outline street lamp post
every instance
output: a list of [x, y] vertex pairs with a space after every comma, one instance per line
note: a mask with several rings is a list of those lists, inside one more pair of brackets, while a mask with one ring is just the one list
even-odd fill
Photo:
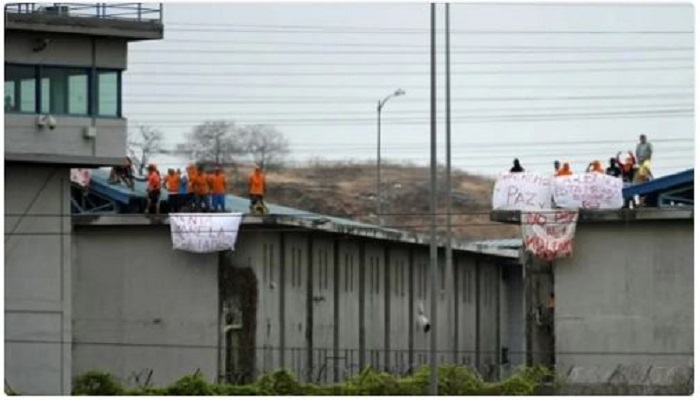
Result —
[[383, 99], [378, 101], [377, 110], [377, 172], [376, 170], [377, 178], [376, 207], [376, 214], [381, 222], [381, 184], [380, 175], [381, 153], [380, 149], [381, 147], [381, 111], [383, 107], [390, 98], [405, 95], [405, 91], [399, 88], [391, 94], [387, 96]]

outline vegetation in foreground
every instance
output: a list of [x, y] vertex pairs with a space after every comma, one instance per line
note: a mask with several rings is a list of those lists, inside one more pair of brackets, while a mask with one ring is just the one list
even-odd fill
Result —
[[[400, 377], [366, 368], [361, 373], [349, 380], [339, 384], [324, 386], [301, 383], [289, 371], [281, 370], [262, 375], [255, 383], [242, 385], [224, 384], [214, 384], [207, 382], [200, 372], [181, 378], [167, 387], [154, 387], [150, 386], [133, 389], [123, 387], [117, 379], [108, 373], [97, 371], [88, 372], [74, 380], [73, 395], [218, 395], [231, 396], [242, 395], [246, 396], [259, 395], [423, 395], [427, 393], [430, 373], [428, 367], [423, 367], [411, 376]], [[499, 382], [486, 382], [470, 368], [462, 366], [444, 365], [439, 367], [439, 395], [534, 395], [551, 374], [546, 368], [539, 366], [518, 369], [509, 377]]]

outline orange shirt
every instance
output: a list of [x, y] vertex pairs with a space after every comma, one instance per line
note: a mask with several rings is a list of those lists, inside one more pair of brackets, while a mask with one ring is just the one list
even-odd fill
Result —
[[199, 195], [205, 195], [209, 193], [209, 189], [208, 185], [207, 176], [203, 174], [201, 175], [196, 175], [193, 179], [193, 183], [192, 187], [194, 192]]
[[148, 189], [149, 191], [154, 190], [159, 190], [161, 186], [161, 182], [159, 174], [155, 171], [149, 175], [148, 182]]
[[193, 169], [189, 169], [187, 172], [188, 177], [187, 190], [188, 193], [193, 193], [194, 191], [194, 185], [195, 179], [197, 175], [195, 171]]
[[225, 177], [222, 173], [218, 175], [215, 174], [211, 176], [211, 183], [212, 193], [215, 194], [223, 194], [225, 193], [226, 181]]
[[254, 172], [249, 175], [249, 193], [255, 195], [263, 195], [265, 187], [265, 177], [264, 173], [257, 174]]
[[169, 193], [175, 194], [178, 193], [179, 189], [180, 179], [178, 175], [168, 175], [165, 180], [166, 185], [168, 189]]

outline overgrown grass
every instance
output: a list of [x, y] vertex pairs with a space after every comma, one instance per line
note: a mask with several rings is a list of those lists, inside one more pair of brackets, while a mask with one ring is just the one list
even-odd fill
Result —
[[[428, 367], [421, 367], [412, 376], [400, 377], [368, 368], [364, 369], [356, 376], [342, 383], [325, 386], [300, 383], [293, 374], [286, 370], [280, 370], [263, 375], [254, 383], [245, 385], [215, 384], [207, 382], [201, 373], [185, 376], [165, 388], [148, 387], [136, 389], [125, 389], [116, 378], [108, 373], [97, 371], [92, 371], [78, 377], [74, 380], [73, 395], [217, 395], [221, 396], [292, 395], [427, 395], [430, 374]], [[441, 365], [438, 370], [439, 382], [438, 391], [440, 395], [532, 395], [551, 373], [543, 367], [520, 368], [502, 382], [486, 382], [476, 373], [468, 367], [452, 365]]]

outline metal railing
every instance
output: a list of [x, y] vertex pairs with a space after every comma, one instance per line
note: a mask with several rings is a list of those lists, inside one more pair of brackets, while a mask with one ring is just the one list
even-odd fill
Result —
[[24, 14], [40, 14], [62, 16], [89, 18], [131, 20], [149, 22], [158, 22], [162, 23], [162, 3], [158, 3], [153, 5], [146, 5], [142, 3], [116, 3], [112, 4], [104, 3], [8, 3], [5, 7], [5, 13]]

